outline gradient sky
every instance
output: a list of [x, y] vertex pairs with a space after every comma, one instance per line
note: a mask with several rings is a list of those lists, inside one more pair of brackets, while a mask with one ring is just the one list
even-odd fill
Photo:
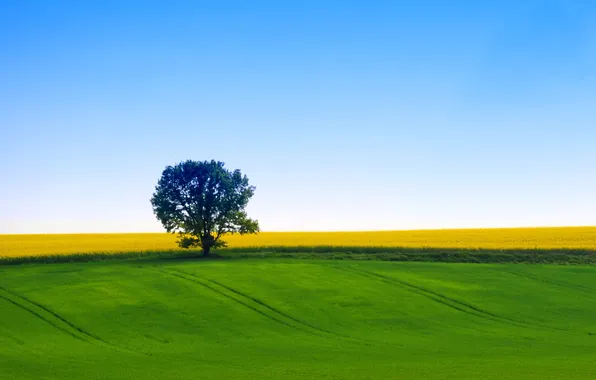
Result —
[[149, 200], [164, 167], [188, 159], [217, 159], [246, 173], [257, 188], [248, 213], [259, 220], [263, 230], [356, 230], [555, 225], [596, 225], [596, 2], [590, 0], [524, 1], [372, 1], [224, 1], [47, 1], [1, 0], [0, 9], [0, 233], [163, 231], [152, 212]]

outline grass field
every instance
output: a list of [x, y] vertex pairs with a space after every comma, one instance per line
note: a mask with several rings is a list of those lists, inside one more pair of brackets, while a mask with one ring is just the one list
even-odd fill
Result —
[[[361, 232], [264, 232], [257, 235], [239, 236], [231, 236], [226, 239], [232, 247], [315, 246], [389, 247], [407, 247], [418, 248], [422, 247], [488, 249], [554, 249], [559, 248], [596, 250], [596, 227], [566, 227], [559, 228], [471, 229], [447, 230], [387, 231]], [[76, 234], [70, 235], [0, 235], [0, 257], [14, 257], [38, 255], [83, 253], [96, 252], [126, 252], [156, 250], [169, 250], [177, 248], [174, 236], [166, 234]]]
[[273, 260], [161, 260], [153, 260], [0, 267], [0, 378], [15, 379], [351, 379], [596, 379], [596, 267], [578, 266], [507, 265]]

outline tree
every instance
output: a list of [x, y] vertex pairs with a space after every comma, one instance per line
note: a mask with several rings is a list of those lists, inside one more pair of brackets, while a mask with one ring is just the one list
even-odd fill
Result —
[[248, 218], [245, 208], [255, 191], [255, 187], [250, 185], [246, 175], [242, 175], [240, 170], [230, 171], [224, 168], [224, 163], [212, 160], [200, 162], [189, 160], [165, 168], [152, 196], [151, 201], [155, 215], [169, 233], [178, 234], [177, 244], [182, 248], [201, 247], [205, 256], [209, 256], [212, 248], [225, 247], [226, 243], [221, 239], [222, 235], [233, 233], [246, 234], [259, 233], [258, 221]]

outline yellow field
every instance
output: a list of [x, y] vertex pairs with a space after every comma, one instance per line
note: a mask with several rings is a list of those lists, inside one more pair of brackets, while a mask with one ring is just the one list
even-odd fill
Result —
[[[229, 247], [303, 246], [319, 246], [323, 245], [342, 246], [380, 246], [466, 248], [565, 248], [596, 249], [596, 227], [566, 227], [560, 228], [469, 229], [449, 230], [385, 231], [357, 232], [264, 232], [257, 235], [245, 236], [228, 236]], [[175, 236], [157, 233], [136, 234], [59, 234], [37, 235], [0, 235], [0, 256], [8, 257], [95, 252], [116, 252], [176, 249]]]

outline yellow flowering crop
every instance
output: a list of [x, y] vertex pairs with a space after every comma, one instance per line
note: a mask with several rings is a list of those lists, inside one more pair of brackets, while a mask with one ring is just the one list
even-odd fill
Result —
[[[565, 227], [561, 228], [528, 228], [482, 229], [426, 230], [402, 231], [338, 232], [263, 232], [257, 235], [239, 236], [228, 236], [226, 240], [230, 247], [304, 246], [354, 246], [371, 247], [375, 246], [400, 247], [478, 248], [500, 249], [515, 248], [547, 249], [554, 248], [596, 249], [596, 227]], [[0, 235], [0, 256], [6, 257], [57, 254], [100, 252], [121, 252], [176, 249], [175, 236], [163, 233], [128, 234], [58, 234], [36, 235]]]

